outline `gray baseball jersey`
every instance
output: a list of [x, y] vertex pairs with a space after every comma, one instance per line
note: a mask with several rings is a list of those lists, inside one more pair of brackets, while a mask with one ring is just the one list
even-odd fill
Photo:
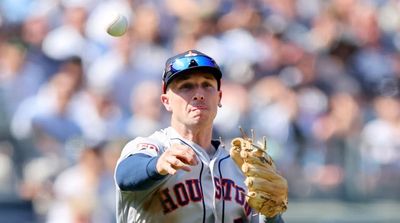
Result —
[[171, 127], [158, 131], [146, 138], [140, 137], [136, 138], [128, 143], [124, 148], [118, 163], [132, 154], [142, 153], [152, 156], [157, 156], [163, 153], [173, 143], [178, 143], [187, 145], [193, 149], [197, 155], [199, 162], [196, 166], [191, 166], [191, 171], [187, 172], [180, 170], [174, 175], [169, 175], [161, 180], [150, 188], [142, 191], [122, 191], [117, 187], [117, 218], [119, 223], [148, 222], [198, 223], [201, 222], [211, 223], [216, 222], [234, 223], [245, 222], [258, 222], [260, 217], [252, 214], [252, 210], [246, 202], [245, 197], [247, 189], [244, 183], [244, 176], [232, 159], [230, 158], [229, 153], [221, 144], [215, 154], [211, 157], [198, 145], [188, 140], [184, 139]]

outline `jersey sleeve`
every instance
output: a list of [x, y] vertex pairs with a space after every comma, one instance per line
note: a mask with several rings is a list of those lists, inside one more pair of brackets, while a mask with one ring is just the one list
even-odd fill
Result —
[[138, 137], [133, 140], [127, 143], [123, 149], [119, 160], [120, 161], [132, 155], [137, 154], [142, 154], [153, 157], [160, 155], [164, 150], [164, 146], [159, 142], [154, 139], [141, 137]]
[[126, 144], [121, 153], [120, 159], [118, 161], [115, 172], [115, 180], [118, 187], [123, 191], [131, 191], [146, 190], [156, 185], [167, 176], [157, 174], [156, 167], [156, 163], [160, 154], [164, 151], [164, 147], [160, 143], [153, 139], [148, 138], [138, 137]]

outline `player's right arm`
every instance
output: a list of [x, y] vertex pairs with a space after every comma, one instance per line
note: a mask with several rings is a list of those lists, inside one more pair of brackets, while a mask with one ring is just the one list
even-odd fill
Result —
[[118, 186], [122, 191], [133, 191], [144, 190], [150, 188], [164, 178], [165, 178], [165, 175], [162, 175], [157, 172], [155, 167], [158, 159], [158, 157], [152, 157], [148, 155], [139, 153], [131, 155], [120, 162], [117, 166], [115, 174], [115, 179]]
[[115, 174], [115, 179], [118, 186], [122, 191], [131, 191], [144, 190], [149, 188], [160, 182], [163, 179], [169, 174], [173, 175], [180, 169], [187, 171], [191, 171], [189, 165], [197, 165], [197, 159], [193, 150], [186, 146], [174, 144], [169, 148], [164, 151], [159, 148], [156, 144], [139, 142], [141, 143], [133, 142], [124, 147], [120, 161], [118, 163]]
[[185, 145], [177, 144], [172, 144], [170, 148], [165, 151], [159, 158], [156, 165], [156, 169], [159, 174], [164, 175], [170, 174], [173, 175], [180, 169], [187, 171], [191, 171], [189, 165], [197, 165], [198, 162], [196, 156], [195, 152], [189, 147]]

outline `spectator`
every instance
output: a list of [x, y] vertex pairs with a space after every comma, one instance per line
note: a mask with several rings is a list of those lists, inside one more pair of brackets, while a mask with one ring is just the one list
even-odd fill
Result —
[[[33, 202], [34, 212], [41, 217], [46, 216], [53, 199], [50, 188], [61, 171], [77, 163], [74, 137], [85, 137], [98, 141], [114, 141], [146, 134], [164, 122], [155, 95], [160, 89], [159, 76], [162, 72], [166, 55], [196, 48], [214, 57], [219, 63], [226, 77], [221, 112], [217, 117], [214, 138], [222, 137], [225, 142], [238, 134], [238, 126], [255, 129], [256, 135], [267, 135], [270, 153], [289, 182], [291, 198], [323, 198], [330, 197], [354, 200], [370, 198], [398, 198], [399, 178], [399, 139], [400, 47], [400, 5], [398, 1], [316, 0], [197, 1], [191, 0], [144, 1], [118, 0], [35, 0], [2, 0], [0, 5], [0, 157], [2, 166], [0, 176], [0, 200], [9, 199], [6, 195], [12, 185], [16, 187], [14, 202], [20, 202], [20, 198]], [[106, 195], [102, 208], [94, 208], [90, 204], [80, 207], [77, 199], [71, 199], [72, 206], [82, 210], [80, 221], [88, 220], [88, 214], [97, 216], [99, 210], [109, 216], [114, 204], [109, 176], [112, 169], [112, 150], [108, 150], [97, 159], [109, 158], [107, 174], [100, 175], [99, 190]], [[105, 30], [112, 15], [118, 12], [127, 15], [130, 24], [126, 35], [117, 38], [109, 36]], [[217, 131], [225, 127], [232, 131]]]
[[101, 177], [104, 170], [104, 164], [102, 160], [103, 144], [90, 144], [85, 141], [83, 145], [77, 144], [75, 148], [78, 155], [78, 159], [76, 164], [66, 169], [58, 175], [54, 183], [53, 189], [55, 198], [53, 203], [50, 208], [46, 222], [63, 222], [67, 223], [74, 222], [109, 222], [109, 218], [100, 218], [99, 216], [95, 216], [96, 210], [100, 205], [99, 198], [100, 197], [99, 188]]
[[159, 96], [161, 93], [161, 89], [156, 83], [152, 82], [141, 82], [131, 93], [131, 115], [127, 121], [126, 130], [125, 130], [130, 138], [136, 137], [140, 135], [149, 135], [153, 132], [161, 127], [162, 123], [161, 109], [159, 101], [160, 100]]

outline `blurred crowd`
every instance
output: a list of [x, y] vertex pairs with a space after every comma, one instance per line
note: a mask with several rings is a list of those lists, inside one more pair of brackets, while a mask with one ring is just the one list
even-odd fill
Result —
[[[0, 5], [0, 204], [0, 216], [10, 216], [5, 222], [26, 222], [69, 223], [88, 222], [105, 223], [114, 222], [115, 204], [113, 174], [115, 164], [124, 143], [137, 136], [144, 136], [169, 125], [169, 116], [160, 103], [161, 79], [165, 60], [174, 54], [190, 49], [197, 49], [211, 56], [220, 64], [223, 71], [222, 105], [216, 119], [214, 137], [221, 137], [227, 146], [232, 138], [240, 135], [238, 125], [247, 130], [254, 129], [256, 136], [267, 136], [269, 152], [276, 162], [281, 173], [288, 179], [290, 199], [340, 199], [352, 201], [366, 201], [383, 198], [400, 200], [400, 1], [395, 0], [123, 0], [1, 0]], [[130, 25], [128, 32], [121, 37], [109, 37], [104, 30], [116, 12], [129, 17]], [[19, 202], [29, 202], [34, 215], [5, 215], [5, 210]]]

